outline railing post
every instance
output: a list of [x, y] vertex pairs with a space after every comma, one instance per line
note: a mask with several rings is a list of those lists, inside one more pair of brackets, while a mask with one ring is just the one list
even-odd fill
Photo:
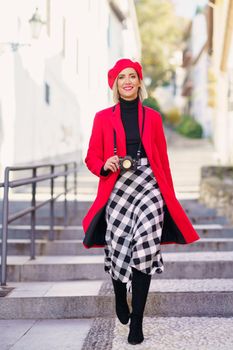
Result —
[[[36, 213], [35, 209], [31, 212], [31, 237], [30, 250], [31, 260], [34, 260], [35, 258], [35, 229]], [[36, 205], [36, 182], [33, 182], [32, 185], [32, 195], [31, 206], [35, 208]], [[32, 175], [32, 176], [34, 179], [37, 175], [37, 169], [35, 168], [33, 168]]]
[[1, 260], [1, 284], [2, 286], [6, 286], [7, 274], [7, 250], [8, 230], [8, 222], [9, 202], [9, 176], [10, 170], [8, 167], [5, 169], [4, 180], [4, 191], [3, 202], [2, 223], [2, 239]]
[[50, 227], [49, 236], [49, 240], [54, 240], [54, 176], [53, 178], [54, 172], [54, 165], [51, 165], [50, 170], [51, 174], [50, 189], [50, 195], [51, 199], [50, 204]]
[[73, 209], [74, 215], [76, 214], [77, 210], [77, 162], [74, 162], [74, 204]]
[[77, 162], [74, 162], [74, 196], [76, 202], [77, 199]]
[[[68, 222], [67, 211], [67, 174], [65, 174], [64, 177], [64, 226], [67, 226]], [[69, 171], [68, 170], [68, 164], [65, 164], [64, 167], [65, 172]]]

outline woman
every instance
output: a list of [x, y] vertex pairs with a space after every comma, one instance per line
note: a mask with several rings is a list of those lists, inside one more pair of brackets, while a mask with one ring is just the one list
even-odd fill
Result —
[[[114, 106], [103, 110], [97, 113], [94, 119], [93, 128], [85, 161], [89, 170], [100, 178], [97, 195], [95, 200], [83, 220], [83, 225], [85, 236], [83, 243], [86, 248], [104, 246], [105, 258], [105, 271], [111, 275], [115, 296], [116, 313], [120, 321], [126, 325], [130, 319], [128, 340], [129, 344], [140, 344], [144, 339], [142, 327], [143, 315], [152, 276], [155, 272], [160, 273], [164, 270], [163, 261], [160, 249], [160, 244], [174, 243], [185, 244], [191, 243], [199, 239], [184, 211], [177, 200], [174, 191], [167, 153], [166, 143], [160, 114], [148, 107], [143, 107], [142, 101], [146, 96], [141, 65], [128, 59], [120, 59], [108, 73], [108, 83], [113, 92]], [[132, 312], [130, 313], [127, 301], [127, 286], [128, 281], [132, 287]]]

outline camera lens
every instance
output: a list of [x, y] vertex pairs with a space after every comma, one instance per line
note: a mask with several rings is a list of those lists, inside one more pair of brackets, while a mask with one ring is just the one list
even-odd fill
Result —
[[122, 164], [125, 169], [129, 169], [130, 168], [132, 163], [131, 162], [129, 159], [125, 159]]

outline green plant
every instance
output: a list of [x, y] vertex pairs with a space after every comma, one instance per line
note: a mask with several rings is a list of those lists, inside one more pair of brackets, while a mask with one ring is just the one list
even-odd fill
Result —
[[176, 107], [171, 108], [169, 111], [168, 110], [165, 114], [165, 119], [169, 124], [173, 126], [178, 125], [181, 121], [181, 115], [180, 110]]
[[150, 96], [148, 98], [144, 99], [143, 104], [145, 106], [147, 106], [159, 112], [161, 115], [164, 121], [164, 115], [160, 107], [158, 102], [154, 97]]
[[203, 130], [201, 125], [193, 118], [189, 115], [183, 115], [182, 118], [181, 122], [179, 123], [175, 129], [176, 129], [176, 131], [185, 136], [191, 138], [201, 138], [203, 134]]

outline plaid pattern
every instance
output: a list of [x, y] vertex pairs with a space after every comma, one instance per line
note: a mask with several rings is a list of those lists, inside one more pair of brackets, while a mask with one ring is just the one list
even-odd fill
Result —
[[104, 248], [105, 255], [104, 268], [113, 278], [125, 283], [129, 282], [132, 278], [131, 267], [134, 267], [143, 272], [151, 275], [155, 272], [160, 273], [164, 271], [163, 261], [160, 249], [160, 245], [164, 215], [164, 201], [148, 161], [141, 164], [136, 171], [130, 170], [121, 173], [118, 178], [106, 206], [105, 217], [107, 223], [106, 238], [106, 244]]

